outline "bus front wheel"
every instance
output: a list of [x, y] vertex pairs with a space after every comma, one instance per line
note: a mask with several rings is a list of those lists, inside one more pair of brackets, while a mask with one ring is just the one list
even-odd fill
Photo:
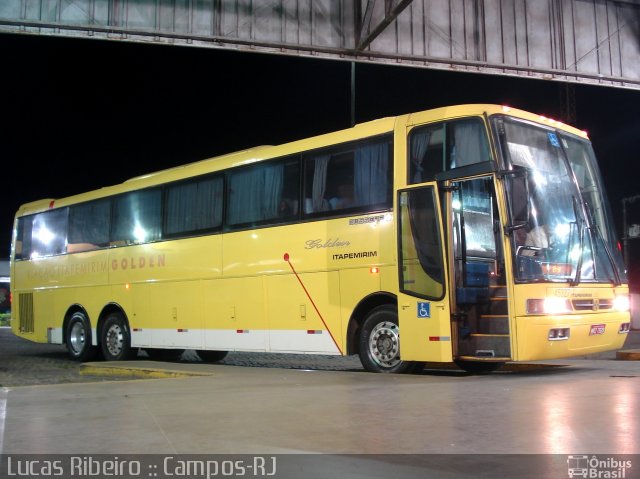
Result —
[[104, 359], [108, 361], [114, 361], [131, 359], [136, 351], [131, 348], [131, 337], [129, 327], [127, 322], [123, 315], [119, 312], [109, 313], [101, 329], [101, 345]]
[[97, 347], [92, 345], [92, 336], [91, 329], [88, 318], [83, 312], [77, 311], [71, 317], [67, 325], [65, 333], [65, 341], [69, 355], [72, 359], [82, 361], [89, 361], [95, 358], [98, 351]]
[[393, 305], [383, 305], [375, 308], [368, 314], [362, 326], [359, 338], [359, 354], [362, 365], [368, 372], [399, 373], [412, 372], [417, 368], [413, 362], [400, 360], [400, 339], [397, 310]]

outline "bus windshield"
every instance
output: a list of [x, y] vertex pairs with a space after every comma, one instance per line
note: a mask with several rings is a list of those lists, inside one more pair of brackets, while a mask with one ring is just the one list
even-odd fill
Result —
[[[626, 280], [622, 258], [618, 248], [610, 210], [603, 188], [594, 154], [589, 141], [559, 131], [505, 118], [493, 120], [500, 123], [497, 129], [507, 168], [512, 172], [511, 183], [520, 187], [507, 188], [511, 209], [516, 280], [520, 282], [541, 281], [561, 281], [576, 284], [582, 282], [607, 282], [618, 284]], [[524, 179], [518, 182], [515, 178]]]

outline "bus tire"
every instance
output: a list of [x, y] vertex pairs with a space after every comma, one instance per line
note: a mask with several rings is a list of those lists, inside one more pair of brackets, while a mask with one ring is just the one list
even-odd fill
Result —
[[144, 349], [151, 360], [162, 361], [178, 361], [181, 357], [185, 350], [183, 349], [156, 348], [155, 348]]
[[224, 359], [227, 355], [228, 351], [204, 350], [196, 350], [198, 357], [204, 362], [215, 363], [220, 361]]
[[402, 373], [409, 372], [417, 366], [409, 361], [400, 360], [400, 339], [396, 306], [390, 305], [383, 305], [375, 308], [368, 314], [362, 326], [359, 338], [359, 355], [362, 365], [367, 371], [379, 373]]
[[457, 359], [453, 361], [459, 368], [471, 374], [487, 374], [493, 372], [497, 370], [505, 364], [504, 362], [497, 362], [477, 361], [463, 360]]
[[138, 351], [131, 348], [131, 339], [130, 330], [127, 322], [122, 313], [118, 312], [112, 312], [107, 316], [101, 329], [101, 347], [105, 361], [114, 361], [125, 360], [133, 358]]
[[80, 311], [76, 311], [71, 317], [66, 327], [65, 334], [65, 341], [69, 355], [72, 359], [84, 362], [89, 361], [95, 358], [98, 351], [98, 347], [92, 345], [92, 334], [90, 324], [86, 315]]

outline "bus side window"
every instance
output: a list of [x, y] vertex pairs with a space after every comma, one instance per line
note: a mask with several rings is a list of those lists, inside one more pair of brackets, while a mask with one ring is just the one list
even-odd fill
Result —
[[290, 158], [285, 160], [271, 161], [238, 169], [230, 172], [228, 176], [228, 191], [227, 224], [232, 227], [236, 227], [273, 224], [280, 223], [297, 215], [298, 208], [299, 176], [299, 163], [297, 158]]
[[111, 205], [109, 200], [104, 200], [84, 203], [71, 206], [69, 210], [69, 223], [67, 249], [68, 253], [94, 250], [99, 248], [108, 246], [109, 242], [110, 214]]
[[17, 226], [16, 237], [14, 251], [14, 260], [28, 259], [30, 254], [31, 244], [31, 236], [32, 216], [18, 218]]
[[410, 132], [408, 159], [409, 184], [415, 184], [434, 180], [436, 174], [455, 168], [491, 160], [485, 124], [479, 119], [468, 119], [445, 122], [419, 127]]
[[40, 257], [61, 254], [66, 251], [68, 208], [61, 208], [40, 213], [34, 216], [31, 231], [31, 246], [30, 257]]
[[310, 154], [305, 159], [305, 192], [304, 213], [327, 213], [322, 216], [330, 216], [351, 210], [373, 211], [390, 207], [391, 189], [390, 173], [392, 168], [390, 138], [375, 138], [344, 145]]
[[113, 205], [113, 225], [111, 233], [110, 244], [114, 246], [119, 246], [154, 241], [160, 239], [161, 235], [161, 192], [159, 188], [133, 192], [115, 198]]
[[164, 227], [165, 234], [172, 236], [185, 235], [203, 231], [212, 231], [222, 226], [223, 199], [223, 176], [216, 176], [203, 179], [189, 181], [171, 185], [166, 189], [166, 197]]

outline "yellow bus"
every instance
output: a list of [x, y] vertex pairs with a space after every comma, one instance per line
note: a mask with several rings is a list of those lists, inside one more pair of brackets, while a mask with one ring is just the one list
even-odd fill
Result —
[[85, 362], [100, 353], [105, 360], [125, 360], [144, 348], [152, 358], [173, 358], [190, 348], [206, 361], [219, 361], [230, 351], [244, 351], [359, 356], [365, 369], [374, 372], [408, 372], [421, 368], [425, 362], [455, 363], [467, 371], [491, 371], [506, 362], [569, 357], [621, 348], [630, 327], [628, 284], [597, 162], [586, 133], [544, 117], [504, 106], [479, 104], [453, 106], [372, 121], [344, 130], [277, 146], [263, 146], [130, 179], [124, 183], [61, 199], [47, 199], [23, 205], [16, 214], [11, 253], [14, 334], [33, 341], [66, 345], [71, 357]]

